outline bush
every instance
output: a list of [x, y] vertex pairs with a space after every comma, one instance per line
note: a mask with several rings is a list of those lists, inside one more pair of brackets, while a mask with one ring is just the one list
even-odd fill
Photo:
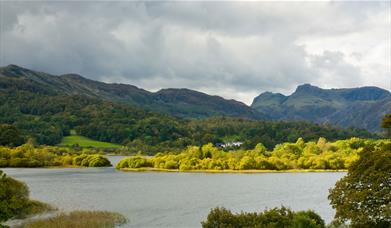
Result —
[[111, 166], [111, 164], [109, 160], [105, 157], [104, 157], [101, 155], [93, 155], [92, 154], [91, 159], [89, 163], [89, 167], [100, 167]]
[[81, 154], [73, 159], [73, 165], [87, 167], [100, 167], [111, 166], [111, 164], [109, 160], [105, 157], [101, 155], [93, 155]]
[[42, 212], [52, 210], [53, 208], [46, 204], [36, 201], [29, 199], [29, 191], [27, 185], [10, 177], [6, 176], [0, 169], [0, 223], [12, 218], [22, 218], [26, 216], [31, 214], [42, 213]]
[[148, 159], [140, 156], [133, 156], [135, 157], [130, 157], [123, 159], [117, 164], [117, 168], [138, 168], [149, 167], [153, 167], [153, 163]]
[[304, 211], [294, 212], [287, 208], [283, 207], [266, 210], [260, 213], [247, 213], [243, 212], [235, 214], [228, 210], [224, 208], [218, 208], [211, 209], [206, 221], [201, 222], [203, 228], [225, 228], [248, 227], [259, 227], [278, 228], [282, 227], [291, 228], [325, 228], [325, 224], [322, 218], [313, 211]]
[[177, 164], [179, 163], [173, 160], [169, 160], [167, 161], [166, 162], [164, 166], [165, 169], [178, 169], [179, 165]]
[[7, 176], [0, 169], [0, 222], [5, 221], [11, 218], [20, 214], [25, 206], [29, 201], [28, 197], [29, 193], [28, 188], [25, 184]]

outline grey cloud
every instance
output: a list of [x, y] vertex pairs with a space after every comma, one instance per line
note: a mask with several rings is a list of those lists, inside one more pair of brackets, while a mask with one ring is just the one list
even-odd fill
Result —
[[[342, 52], [332, 51], [326, 51], [321, 55], [311, 56], [311, 62], [312, 66], [320, 72], [319, 74], [324, 76], [319, 78], [318, 83], [323, 84], [329, 83], [328, 86], [333, 85], [337, 85], [345, 87], [354, 86], [358, 86], [361, 84], [363, 76], [359, 68], [349, 63], [345, 60], [345, 56]], [[326, 78], [328, 82], [324, 81]]]
[[1, 19], [2, 23], [1, 40], [2, 54], [1, 65], [16, 64], [51, 73], [58, 74], [71, 72], [78, 73], [90, 78], [110, 82], [123, 82], [153, 90], [169, 87], [186, 87], [241, 100], [250, 103], [254, 95], [267, 90], [282, 92], [292, 91], [299, 83], [315, 83], [326, 86], [339, 75], [343, 75], [343, 82], [331, 85], [356, 85], [358, 74], [361, 78], [360, 66], [353, 65], [347, 61], [343, 53], [333, 50], [319, 54], [309, 53], [305, 46], [296, 42], [302, 37], [321, 36], [341, 36], [366, 29], [369, 25], [361, 15], [369, 16], [383, 11], [382, 5], [366, 3], [369, 7], [360, 8], [355, 6], [354, 10], [349, 10], [350, 4], [323, 3], [219, 2], [69, 2], [28, 2], [0, 2], [2, 9]]

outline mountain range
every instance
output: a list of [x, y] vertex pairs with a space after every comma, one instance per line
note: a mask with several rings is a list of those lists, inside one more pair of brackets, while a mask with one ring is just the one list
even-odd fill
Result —
[[267, 119], [266, 115], [260, 113], [243, 103], [233, 100], [227, 100], [218, 96], [214, 96], [188, 89], [163, 89], [155, 93], [144, 90], [132, 85], [112, 83], [112, 84], [91, 80], [76, 74], [68, 74], [57, 76], [27, 69], [14, 65], [10, 65], [0, 69], [0, 89], [13, 88], [16, 90], [26, 90], [38, 93], [57, 95], [80, 95], [133, 105], [157, 112], [165, 113], [179, 117], [201, 118], [215, 116], [223, 116], [240, 117], [254, 119]]
[[344, 89], [323, 89], [307, 84], [298, 86], [295, 92], [288, 96], [278, 93], [265, 92], [255, 98], [251, 106], [235, 100], [228, 100], [218, 96], [214, 96], [188, 89], [163, 89], [157, 92], [152, 92], [127, 84], [107, 83], [91, 80], [77, 74], [53, 75], [28, 69], [14, 65], [10, 65], [0, 68], [0, 89], [9, 89], [17, 91], [26, 91], [46, 95], [80, 95], [120, 103], [132, 105], [145, 109], [184, 118], [203, 118], [215, 116], [225, 116], [264, 120], [305, 120], [320, 123], [327, 123], [347, 127], [364, 128], [371, 131], [380, 131], [380, 122], [382, 117], [391, 111], [391, 92], [375, 87], [367, 87]]
[[306, 120], [318, 123], [328, 123], [345, 127], [353, 127], [364, 128], [371, 131], [380, 131], [380, 122], [384, 115], [391, 112], [391, 92], [377, 87], [366, 87], [343, 89], [323, 89], [309, 84], [305, 84], [297, 87], [296, 91], [288, 96], [277, 93], [265, 92], [254, 99], [251, 107], [259, 112], [268, 114], [272, 119], [285, 120]]

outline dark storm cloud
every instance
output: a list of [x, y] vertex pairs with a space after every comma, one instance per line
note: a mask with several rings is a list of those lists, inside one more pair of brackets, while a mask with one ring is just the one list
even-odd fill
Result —
[[[55, 74], [74, 72], [90, 78], [110, 82], [121, 82], [133, 84], [148, 89], [155, 90], [168, 87], [186, 87], [241, 100], [249, 103], [255, 95], [266, 90], [290, 92], [300, 83], [314, 83], [320, 86], [354, 86], [368, 84], [375, 74], [379, 78], [372, 80], [375, 85], [387, 77], [387, 70], [372, 70], [370, 63], [375, 64], [377, 59], [384, 58], [378, 50], [382, 49], [387, 24], [381, 16], [386, 13], [386, 7], [380, 3], [335, 3], [323, 2], [313, 3], [223, 2], [52, 2], [0, 2], [1, 10], [1, 65], [15, 64]], [[363, 45], [357, 46], [354, 41], [349, 45], [344, 45], [349, 38]], [[370, 56], [361, 59], [349, 56]], [[371, 49], [374, 41], [379, 47]]]

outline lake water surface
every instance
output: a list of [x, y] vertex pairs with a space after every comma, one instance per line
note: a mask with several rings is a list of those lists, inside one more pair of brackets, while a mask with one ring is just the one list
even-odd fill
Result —
[[[46, 202], [66, 211], [71, 210], [106, 210], [118, 212], [126, 216], [130, 220], [126, 227], [200, 227], [200, 222], [205, 219], [211, 208], [218, 206], [223, 206], [236, 212], [245, 211], [252, 212], [283, 205], [295, 210], [303, 210], [312, 209], [321, 215], [329, 223], [334, 214], [327, 198], [328, 190], [346, 173], [272, 173], [250, 174], [222, 174], [143, 172], [123, 172], [110, 168], [36, 168], [32, 169], [18, 168], [2, 169], [9, 175], [28, 184], [32, 198]], [[119, 157], [111, 157], [112, 163], [115, 164]]]

